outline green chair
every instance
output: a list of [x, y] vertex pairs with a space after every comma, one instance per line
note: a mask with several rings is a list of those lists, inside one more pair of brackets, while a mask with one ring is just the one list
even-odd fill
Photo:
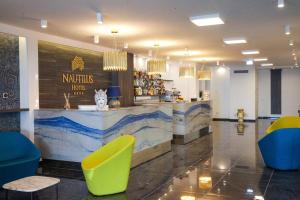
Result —
[[89, 192], [97, 196], [113, 194], [123, 192], [127, 189], [129, 174], [130, 173], [131, 161], [134, 148], [135, 141], [135, 137], [129, 135], [125, 135], [117, 138], [102, 147], [86, 157], [82, 162], [81, 165], [85, 178]]

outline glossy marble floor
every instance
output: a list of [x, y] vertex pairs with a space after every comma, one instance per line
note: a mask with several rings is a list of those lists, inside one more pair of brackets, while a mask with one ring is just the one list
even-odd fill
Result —
[[[59, 186], [59, 199], [62, 200], [232, 200], [255, 199], [280, 200], [296, 200], [300, 199], [300, 171], [281, 172], [265, 168], [256, 144], [257, 140], [262, 136], [265, 129], [271, 122], [267, 120], [259, 120], [258, 123], [246, 123], [242, 134], [243, 127], [238, 127], [236, 122], [213, 122], [212, 128], [213, 134], [198, 139], [186, 145], [174, 145], [172, 151], [140, 166], [133, 169], [131, 172], [128, 189], [126, 193], [103, 197], [95, 197], [89, 194], [85, 185], [79, 164], [75, 163], [57, 162], [44, 161], [41, 166], [40, 173], [47, 176], [61, 177], [61, 182]], [[45, 200], [55, 199], [55, 188], [49, 188], [36, 194], [36, 199]], [[18, 200], [22, 200], [29, 199], [28, 194], [9, 192], [9, 199]], [[0, 191], [0, 199], [4, 199], [4, 192]]]

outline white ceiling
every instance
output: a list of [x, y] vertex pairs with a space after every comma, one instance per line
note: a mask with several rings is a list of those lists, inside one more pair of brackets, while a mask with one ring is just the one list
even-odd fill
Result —
[[[118, 43], [122, 47], [124, 42], [129, 42], [129, 52], [147, 55], [148, 51], [156, 41], [160, 43], [159, 56], [170, 56], [174, 59], [182, 60], [201, 61], [205, 57], [214, 64], [217, 59], [228, 64], [245, 64], [241, 60], [252, 57], [241, 55], [240, 50], [258, 49], [262, 53], [258, 57], [266, 57], [277, 66], [286, 66], [293, 65], [292, 49], [289, 45], [289, 40], [293, 39], [295, 44], [294, 48], [297, 49], [300, 37], [300, 0], [286, 0], [286, 7], [282, 9], [277, 8], [277, 0], [0, 0], [0, 22], [78, 40], [92, 43], [94, 34], [100, 34], [100, 45], [112, 46], [112, 38], [109, 31], [113, 28], [119, 29]], [[211, 14], [218, 12], [226, 24], [222, 25], [205, 27], [197, 27], [189, 21], [189, 16]], [[232, 46], [226, 45], [222, 41], [224, 37], [246, 37], [249, 43], [245, 44]], [[96, 13], [99, 9], [104, 16], [104, 24], [99, 26], [96, 22]], [[41, 18], [48, 20], [48, 27], [45, 31], [39, 27]], [[284, 28], [285, 24], [290, 24], [292, 33], [289, 37], [284, 35]], [[184, 57], [184, 50], [187, 46], [192, 55], [188, 58]]]

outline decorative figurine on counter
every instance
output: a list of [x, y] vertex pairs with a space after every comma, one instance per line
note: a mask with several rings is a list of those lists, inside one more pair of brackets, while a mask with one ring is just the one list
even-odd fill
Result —
[[70, 103], [69, 99], [70, 97], [70, 93], [66, 94], [67, 93], [64, 93], [65, 103], [64, 107], [67, 111], [68, 110], [72, 107], [70, 107]]
[[94, 96], [98, 112], [99, 111], [104, 111], [108, 110], [107, 99], [107, 93], [106, 95], [107, 90], [103, 91], [101, 88], [99, 91], [95, 90], [95, 96]]

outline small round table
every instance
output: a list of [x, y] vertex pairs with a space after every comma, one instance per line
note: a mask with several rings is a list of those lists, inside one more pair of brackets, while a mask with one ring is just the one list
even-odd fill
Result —
[[31, 199], [32, 200], [34, 199], [34, 193], [41, 190], [55, 185], [56, 187], [56, 199], [58, 200], [58, 184], [60, 181], [60, 179], [56, 178], [41, 176], [32, 176], [23, 178], [4, 184], [3, 187], [6, 191], [6, 200], [8, 199], [8, 190], [20, 192], [30, 193]]

